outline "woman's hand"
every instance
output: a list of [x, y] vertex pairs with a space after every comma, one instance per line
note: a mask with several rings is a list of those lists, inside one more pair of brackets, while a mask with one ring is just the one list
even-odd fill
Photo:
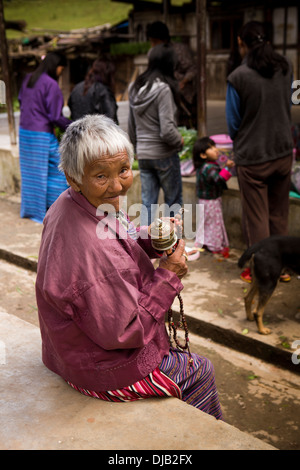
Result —
[[186, 275], [188, 271], [188, 267], [186, 263], [187, 257], [185, 251], [185, 242], [181, 239], [178, 243], [177, 247], [172, 255], [165, 255], [160, 259], [159, 268], [167, 269], [175, 273], [178, 277], [180, 279]]

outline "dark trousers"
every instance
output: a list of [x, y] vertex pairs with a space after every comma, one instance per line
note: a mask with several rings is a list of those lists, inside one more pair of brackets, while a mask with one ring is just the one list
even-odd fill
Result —
[[237, 172], [241, 195], [242, 211], [242, 224], [245, 240], [248, 246], [272, 235], [288, 235], [289, 197], [291, 178], [292, 156], [293, 155], [257, 165], [245, 166], [237, 166]]

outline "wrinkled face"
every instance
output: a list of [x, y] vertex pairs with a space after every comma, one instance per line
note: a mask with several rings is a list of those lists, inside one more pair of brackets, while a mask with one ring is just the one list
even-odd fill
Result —
[[97, 208], [102, 205], [108, 206], [112, 206], [116, 212], [120, 210], [122, 203], [122, 197], [124, 197], [131, 186], [133, 181], [133, 176], [127, 152], [123, 151], [112, 156], [106, 155], [87, 164], [84, 169], [84, 173], [81, 185], [67, 178], [69, 183], [76, 191], [80, 191], [93, 206]]

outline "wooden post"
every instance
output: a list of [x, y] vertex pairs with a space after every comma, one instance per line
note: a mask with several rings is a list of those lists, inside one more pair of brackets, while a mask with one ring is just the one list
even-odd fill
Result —
[[197, 34], [197, 60], [198, 74], [197, 89], [197, 122], [198, 136], [202, 137], [207, 135], [207, 129], [206, 122], [207, 118], [206, 107], [206, 0], [196, 0], [196, 12]]
[[284, 21], [283, 38], [283, 53], [284, 57], [286, 55], [287, 41], [287, 26], [288, 12], [288, 8], [286, 5], [284, 8]]
[[6, 37], [4, 18], [3, 0], [0, 0], [0, 46], [1, 58], [3, 77], [5, 85], [6, 91], [6, 101], [8, 120], [11, 145], [16, 145], [17, 142], [16, 137], [15, 123], [13, 109], [12, 94], [11, 83], [9, 73], [9, 68], [8, 49]]
[[166, 25], [168, 24], [169, 11], [170, 7], [170, 0], [163, 0], [163, 20]]

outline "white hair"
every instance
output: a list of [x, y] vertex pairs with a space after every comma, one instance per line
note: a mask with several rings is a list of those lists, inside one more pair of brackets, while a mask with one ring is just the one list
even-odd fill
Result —
[[122, 151], [126, 151], [129, 158], [130, 164], [132, 164], [134, 156], [133, 146], [130, 142], [128, 135], [111, 119], [104, 115], [99, 115], [87, 115], [71, 123], [64, 134], [60, 144], [60, 163], [59, 168], [68, 174], [72, 179], [81, 185], [85, 165], [105, 155], [114, 155]]

